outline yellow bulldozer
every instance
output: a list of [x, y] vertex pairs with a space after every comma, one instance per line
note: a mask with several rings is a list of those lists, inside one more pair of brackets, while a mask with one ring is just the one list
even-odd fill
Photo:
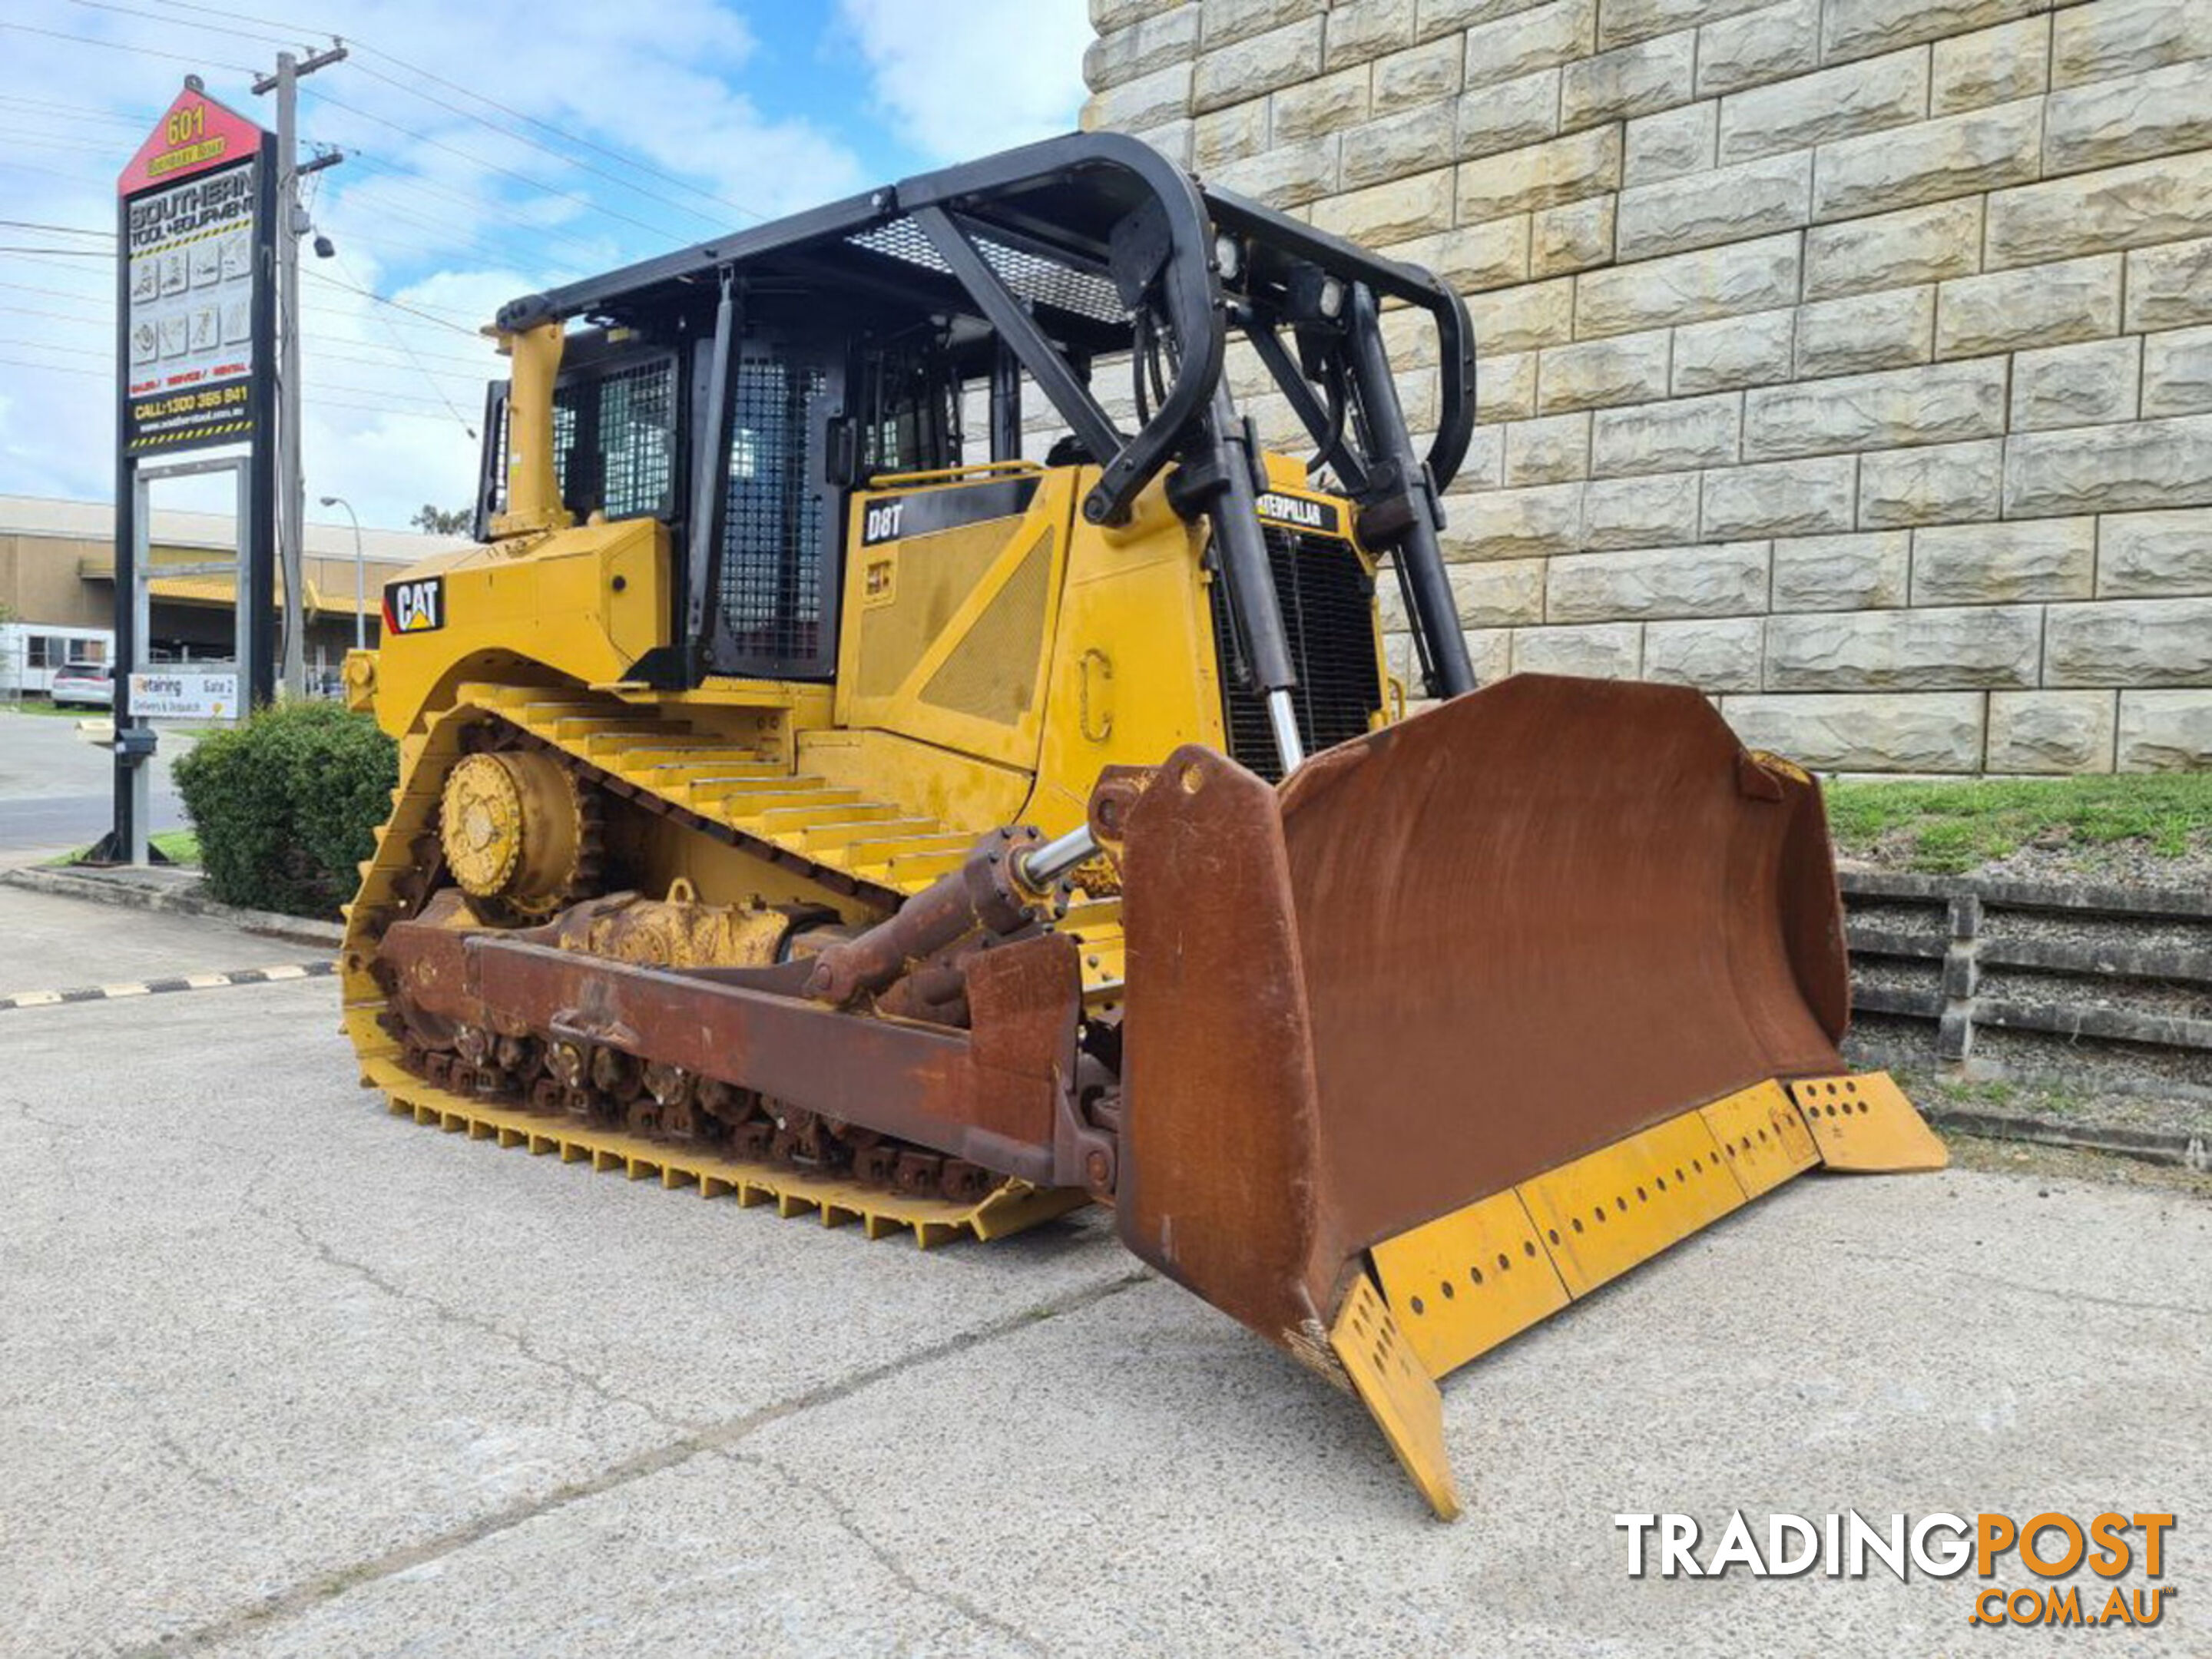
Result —
[[[342, 948], [345, 1017], [366, 1083], [419, 1122], [880, 1234], [990, 1238], [1098, 1202], [1133, 1253], [1362, 1401], [1438, 1514], [1455, 1514], [1437, 1380], [1613, 1276], [1804, 1170], [1936, 1168], [1943, 1151], [1890, 1079], [1842, 1062], [1850, 995], [1837, 887], [1818, 787], [1794, 765], [1745, 750], [1692, 690], [1528, 675], [1476, 689], [1438, 533], [1474, 421], [1474, 340], [1462, 301], [1437, 279], [1194, 179], [1133, 140], [1090, 134], [946, 169], [506, 305], [495, 324], [510, 373], [489, 388], [477, 541], [386, 586], [380, 649], [348, 659], [348, 694], [400, 742], [403, 770]], [[1265, 453], [1231, 386], [1267, 384], [1311, 439], [1310, 455]], [[1385, 342], [1432, 336], [1417, 449]], [[1395, 583], [1412, 638], [1401, 682], [1378, 625], [1377, 582]]]

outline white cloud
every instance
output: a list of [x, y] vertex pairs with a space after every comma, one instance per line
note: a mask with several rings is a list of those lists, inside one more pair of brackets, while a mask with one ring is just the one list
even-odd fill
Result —
[[869, 66], [874, 100], [898, 137], [938, 162], [964, 161], [1073, 129], [1085, 95], [1080, 67], [1092, 33], [1085, 0], [962, 0], [957, 4], [925, 3], [925, 0], [840, 0], [839, 16]]

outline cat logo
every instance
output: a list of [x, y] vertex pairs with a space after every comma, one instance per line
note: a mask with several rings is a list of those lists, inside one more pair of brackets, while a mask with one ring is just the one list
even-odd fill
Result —
[[395, 582], [386, 585], [383, 604], [383, 628], [386, 635], [423, 633], [440, 629], [445, 625], [444, 583], [441, 576]]

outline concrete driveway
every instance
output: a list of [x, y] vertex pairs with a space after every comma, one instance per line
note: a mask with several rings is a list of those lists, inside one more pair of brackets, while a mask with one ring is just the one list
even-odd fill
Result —
[[[1096, 1213], [997, 1244], [930, 1253], [471, 1142], [391, 1117], [355, 1085], [327, 979], [0, 1012], [0, 1652], [260, 1655], [944, 1654], [1933, 1653], [2084, 1640], [1971, 1628], [1975, 1578], [1630, 1579], [1616, 1512], [1790, 1513], [2174, 1510], [2163, 1583], [2181, 1591], [2158, 1629], [2097, 1632], [2097, 1653], [2212, 1649], [2205, 1540], [2212, 1487], [2212, 1204], [2179, 1194], [1984, 1174], [1796, 1182], [1449, 1381], [1446, 1427], [1469, 1512], [1454, 1527], [1431, 1521], [1356, 1407], [1123, 1254]], [[304, 953], [227, 929], [0, 890], [0, 994], [89, 981], [268, 964]]]

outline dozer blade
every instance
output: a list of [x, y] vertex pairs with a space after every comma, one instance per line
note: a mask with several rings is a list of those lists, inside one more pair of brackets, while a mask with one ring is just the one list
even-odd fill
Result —
[[1439, 1515], [1456, 1513], [1435, 1380], [1642, 1261], [1817, 1163], [1859, 1170], [1941, 1168], [1944, 1149], [1886, 1076], [1848, 1077], [1838, 1048], [1850, 1012], [1840, 907], [1818, 786], [1794, 766], [1747, 753], [1703, 698], [1690, 690], [1533, 676], [1512, 678], [1316, 757], [1279, 790], [1206, 748], [1177, 750], [1126, 815], [1124, 914], [1127, 944], [1124, 1139], [1116, 1224], [1137, 1255], [1361, 1397]]

